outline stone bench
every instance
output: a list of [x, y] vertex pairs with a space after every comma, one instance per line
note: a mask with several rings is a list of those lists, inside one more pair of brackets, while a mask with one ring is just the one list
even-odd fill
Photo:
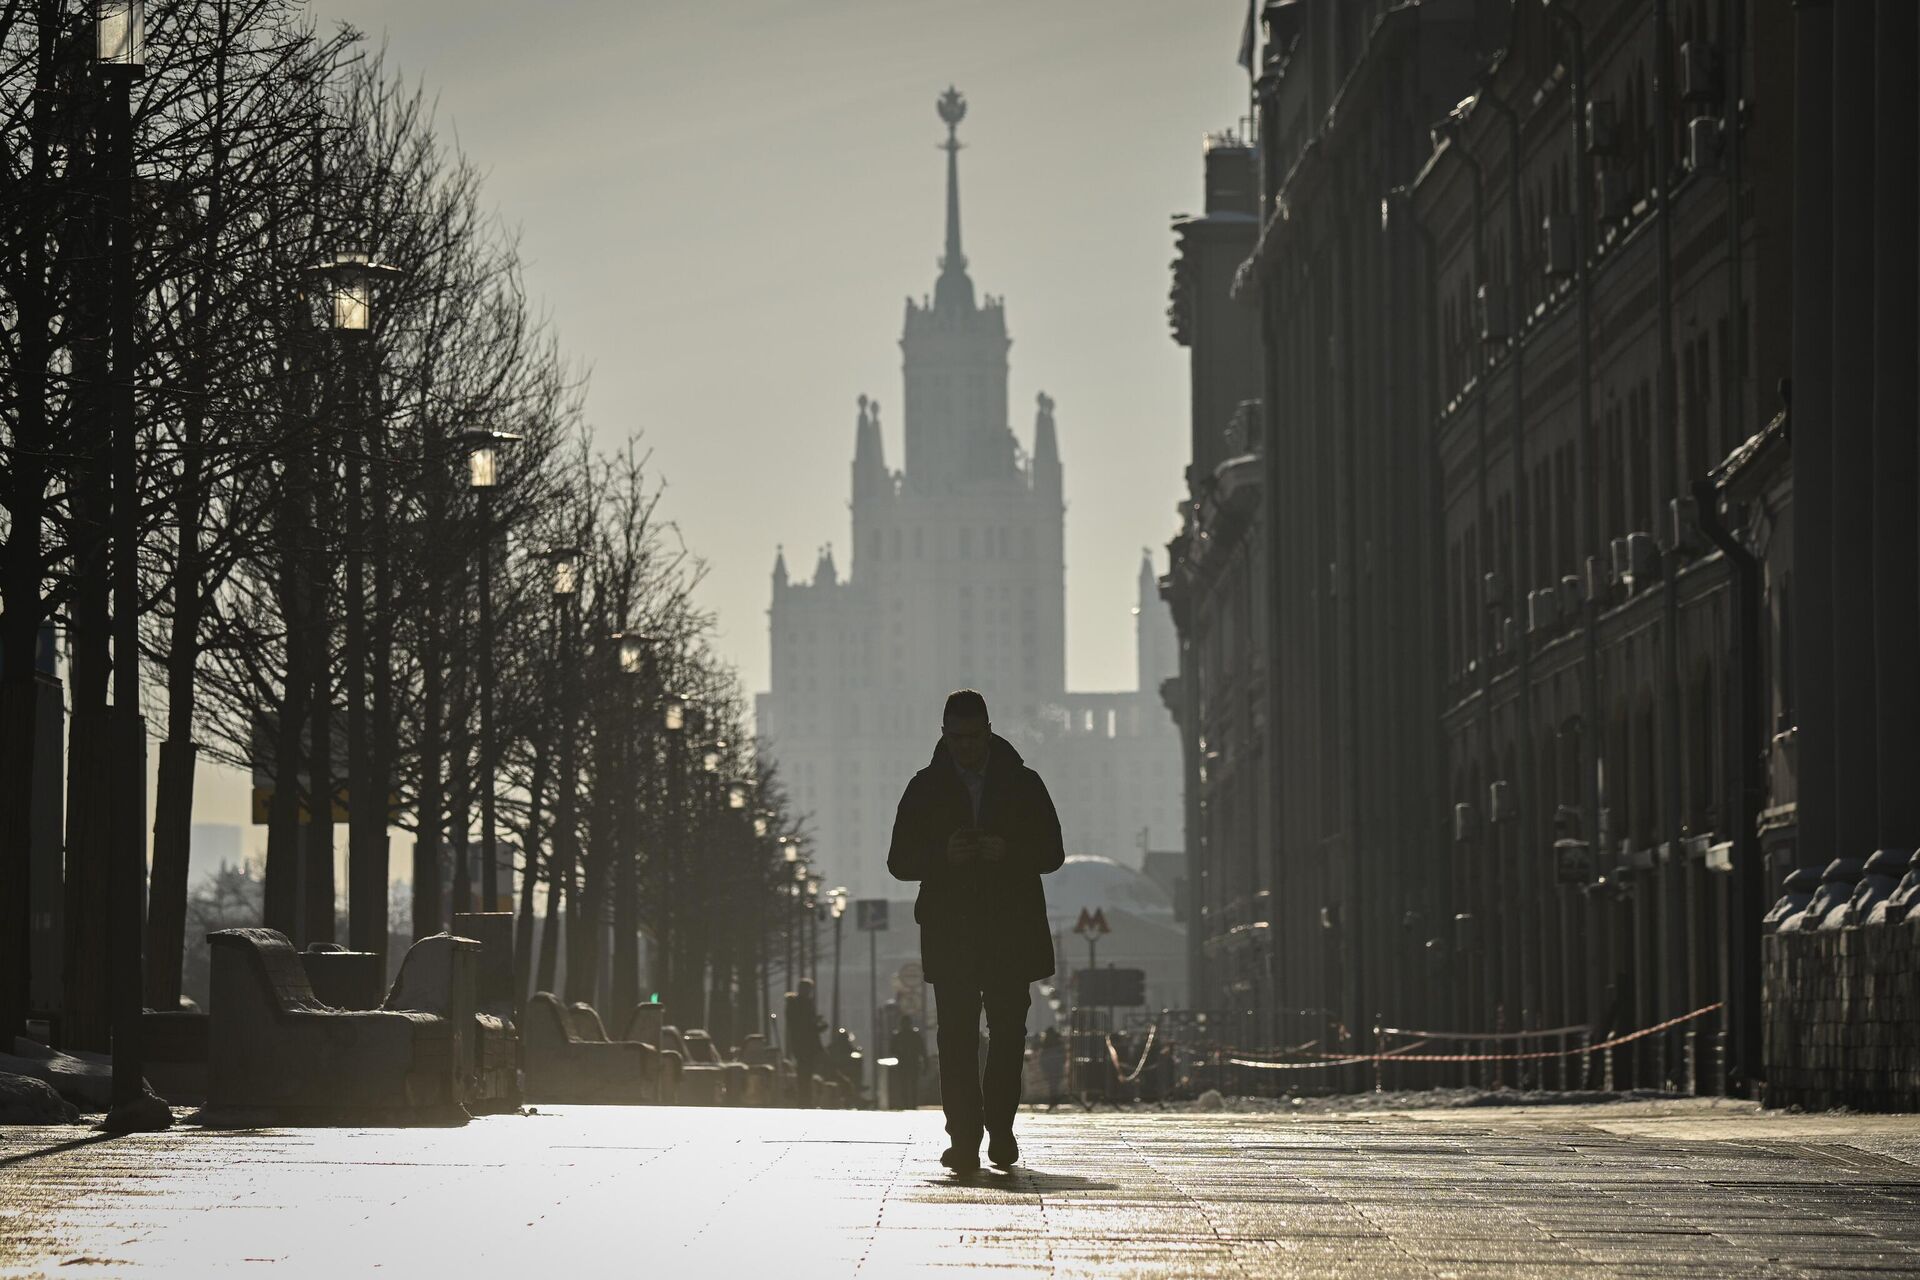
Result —
[[471, 1114], [508, 1112], [519, 1105], [517, 1041], [510, 1026], [495, 1014], [477, 1009], [477, 990], [482, 944], [443, 932], [414, 942], [404, 957], [395, 981], [379, 1007], [390, 1011], [425, 1012], [446, 1018], [453, 1024], [464, 1072], [464, 1103]]
[[465, 1122], [463, 1053], [456, 1020], [430, 1012], [390, 1010], [342, 1011], [323, 1004], [314, 994], [299, 957], [285, 936], [272, 929], [227, 929], [208, 935], [212, 965], [208, 1059], [208, 1106], [217, 1115], [238, 1120], [262, 1112], [273, 1122], [404, 1124]]
[[729, 1105], [747, 1105], [751, 1073], [746, 1063], [726, 1059], [706, 1030], [690, 1029], [682, 1034], [689, 1065], [718, 1068], [722, 1075], [722, 1098]]
[[764, 1033], [752, 1033], [747, 1036], [739, 1047], [738, 1056], [749, 1072], [745, 1102], [751, 1106], [775, 1106], [779, 1102], [781, 1083], [781, 1065], [778, 1053], [769, 1043]]
[[676, 1026], [664, 1025], [661, 1030], [662, 1046], [680, 1054], [683, 1062], [676, 1101], [681, 1105], [721, 1105], [725, 1100], [727, 1080], [725, 1068], [704, 1031], [698, 1032], [699, 1049]]
[[195, 1011], [147, 1011], [142, 1014], [142, 1062], [148, 1084], [160, 1096], [177, 1105], [203, 1105], [206, 1100], [210, 1019], [208, 1014]]
[[596, 1011], [582, 1004], [566, 1009], [550, 992], [535, 993], [527, 1008], [524, 1034], [525, 1096], [530, 1102], [636, 1104], [672, 1101], [675, 1093], [675, 1062], [656, 1045], [631, 1040], [609, 1041]]
[[299, 957], [316, 998], [331, 1008], [356, 1011], [380, 1009], [385, 987], [383, 956], [376, 952], [355, 952], [333, 943], [313, 943]]

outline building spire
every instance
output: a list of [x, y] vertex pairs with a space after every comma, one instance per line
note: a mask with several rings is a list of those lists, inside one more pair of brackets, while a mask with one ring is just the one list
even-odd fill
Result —
[[892, 489], [885, 465], [881, 431], [879, 403], [862, 394], [858, 399], [859, 407], [854, 458], [852, 469], [852, 494], [856, 503], [884, 496]]
[[948, 127], [948, 138], [940, 147], [947, 152], [947, 185], [945, 251], [940, 263], [941, 271], [935, 290], [935, 307], [948, 303], [965, 305], [970, 311], [974, 302], [972, 283], [966, 272], [967, 262], [962, 247], [958, 182], [957, 155], [962, 146], [957, 139], [957, 127], [966, 115], [967, 105], [964, 97], [951, 84], [937, 101], [938, 114]]

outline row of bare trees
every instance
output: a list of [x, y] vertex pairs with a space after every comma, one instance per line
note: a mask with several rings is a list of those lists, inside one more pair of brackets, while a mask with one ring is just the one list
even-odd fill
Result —
[[[64, 961], [58, 1026], [70, 1046], [105, 1047], [111, 970], [143, 963], [145, 1004], [170, 1009], [179, 1001], [195, 776], [203, 755], [250, 771], [267, 835], [263, 920], [302, 943], [336, 940], [335, 825], [346, 824], [346, 941], [360, 950], [386, 947], [392, 832], [411, 834], [414, 936], [444, 928], [456, 912], [517, 907], [521, 990], [564, 983], [570, 998], [637, 999], [642, 952], [682, 1012], [758, 1008], [768, 941], [793, 890], [782, 841], [803, 838], [753, 757], [735, 677], [708, 647], [714, 626], [692, 599], [702, 572], [660, 510], [661, 486], [634, 442], [600, 453], [584, 414], [584, 382], [527, 300], [515, 242], [487, 212], [478, 169], [437, 131], [430, 101], [348, 33], [316, 30], [298, 0], [158, 0], [146, 7], [145, 73], [132, 88], [134, 201], [124, 228], [112, 222], [92, 6], [52, 0], [0, 0], [0, 745], [0, 1037], [27, 1020], [34, 780], [50, 766], [39, 710], [52, 675], [31, 660], [48, 625], [65, 637]], [[103, 777], [112, 671], [127, 660], [142, 664], [146, 721], [159, 750], [144, 940], [117, 936], [102, 908], [111, 874]], [[107, 337], [114, 285], [101, 264], [115, 235], [132, 237], [139, 655], [114, 651]]]

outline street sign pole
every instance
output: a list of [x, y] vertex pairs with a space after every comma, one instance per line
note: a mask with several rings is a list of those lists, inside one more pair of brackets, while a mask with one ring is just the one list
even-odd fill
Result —
[[870, 1070], [870, 1084], [877, 1102], [880, 1084], [878, 1060], [881, 1055], [880, 1044], [880, 1011], [877, 995], [877, 930], [868, 928], [870, 954], [870, 1000], [869, 1004], [872, 1033], [871, 1049], [869, 1054]]
[[877, 932], [888, 928], [888, 902], [884, 899], [862, 899], [855, 902], [856, 927], [869, 936], [869, 1004], [871, 1039], [867, 1061], [872, 1064], [869, 1075], [877, 1104], [880, 1086], [879, 1060], [883, 1055], [881, 1040], [882, 1030], [878, 990]]

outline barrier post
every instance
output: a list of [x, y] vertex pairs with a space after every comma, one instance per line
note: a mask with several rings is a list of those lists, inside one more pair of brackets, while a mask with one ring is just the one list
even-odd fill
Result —
[[1380, 1055], [1384, 1053], [1383, 1032], [1380, 1020], [1380, 1015], [1376, 1014], [1373, 1026], [1373, 1092], [1379, 1094], [1384, 1092], [1383, 1087], [1384, 1060]]
[[1603, 1066], [1603, 1091], [1611, 1093], [1615, 1088], [1615, 1047], [1610, 1045], [1604, 1050], [1605, 1054]]
[[1730, 1083], [1728, 1076], [1728, 1036], [1724, 1011], [1722, 1012], [1715, 1038], [1715, 1070], [1716, 1094], [1723, 1097], [1729, 1095]]

